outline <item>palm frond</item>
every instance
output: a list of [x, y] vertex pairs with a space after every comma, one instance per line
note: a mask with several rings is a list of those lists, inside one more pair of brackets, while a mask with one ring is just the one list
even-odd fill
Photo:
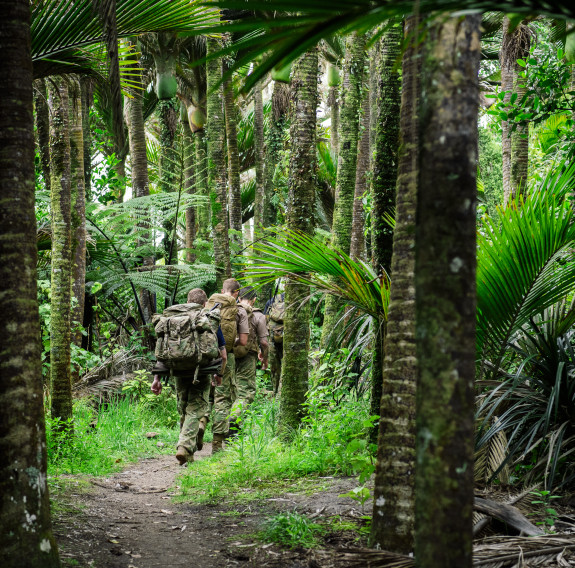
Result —
[[245, 270], [246, 276], [260, 285], [275, 281], [279, 277], [287, 277], [343, 299], [348, 304], [354, 306], [378, 319], [386, 320], [389, 300], [389, 280], [386, 274], [380, 279], [371, 266], [361, 260], [355, 261], [342, 251], [334, 247], [329, 247], [319, 238], [296, 232], [285, 230], [274, 237], [253, 244], [254, 253], [259, 256]]
[[560, 167], [554, 173], [550, 173], [522, 204], [514, 203], [505, 210], [499, 209], [497, 218], [486, 220], [487, 233], [478, 236], [478, 249], [477, 289], [478, 303], [477, 344], [480, 357], [491, 361], [495, 370], [499, 367], [509, 339], [518, 330], [532, 317], [564, 297], [575, 288], [575, 259], [573, 255], [573, 244], [575, 240], [575, 226], [572, 209], [566, 197], [575, 184], [575, 165], [561, 171]]

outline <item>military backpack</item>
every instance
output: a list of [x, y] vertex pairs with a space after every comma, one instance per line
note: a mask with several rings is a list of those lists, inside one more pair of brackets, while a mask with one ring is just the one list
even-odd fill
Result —
[[152, 320], [154, 324], [157, 337], [155, 352], [156, 359], [173, 371], [188, 371], [207, 366], [215, 359], [219, 358], [219, 350], [217, 336], [217, 330], [220, 323], [220, 313], [218, 309], [208, 309], [198, 304], [192, 303], [174, 305], [164, 310], [163, 314], [155, 314]]
[[238, 358], [242, 358], [251, 353], [257, 353], [258, 349], [257, 334], [255, 324], [254, 312], [262, 310], [243, 304], [242, 305], [246, 312], [248, 319], [249, 331], [247, 343], [245, 346], [237, 345], [234, 348], [234, 355]]
[[211, 296], [208, 300], [206, 307], [211, 308], [215, 307], [219, 308], [220, 316], [220, 325], [226, 344], [227, 351], [231, 353], [234, 347], [237, 335], [237, 322], [238, 306], [235, 298], [225, 294], [218, 293]]
[[276, 344], [283, 343], [285, 306], [285, 301], [280, 298], [282, 297], [277, 297], [272, 304], [269, 313], [269, 319], [268, 326], [271, 338]]

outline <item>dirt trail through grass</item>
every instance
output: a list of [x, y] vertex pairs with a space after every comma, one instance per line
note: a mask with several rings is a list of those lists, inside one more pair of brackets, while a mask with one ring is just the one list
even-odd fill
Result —
[[[123, 471], [106, 478], [92, 479], [90, 491], [81, 490], [76, 494], [66, 492], [61, 511], [56, 515], [55, 528], [64, 566], [104, 568], [156, 568], [192, 566], [196, 568], [225, 568], [239, 566], [302, 568], [309, 566], [310, 552], [302, 549], [291, 551], [283, 550], [275, 545], [258, 542], [255, 537], [264, 519], [280, 511], [295, 510], [318, 516], [350, 513], [355, 504], [351, 500], [338, 498], [338, 495], [354, 486], [356, 481], [352, 479], [325, 479], [330, 488], [314, 495], [288, 494], [236, 506], [174, 503], [171, 497], [178, 489], [177, 476], [182, 470], [172, 454], [158, 457], [141, 459]], [[202, 452], [196, 454], [197, 460], [209, 457], [212, 445], [206, 444]], [[346, 544], [337, 533], [330, 546]]]

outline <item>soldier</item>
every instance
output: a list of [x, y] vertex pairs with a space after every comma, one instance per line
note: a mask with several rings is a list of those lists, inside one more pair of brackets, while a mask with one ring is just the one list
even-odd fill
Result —
[[265, 316], [261, 310], [254, 307], [256, 296], [255, 291], [250, 285], [240, 289], [239, 297], [240, 303], [245, 309], [248, 315], [249, 331], [247, 346], [236, 346], [234, 351], [238, 389], [238, 398], [234, 404], [230, 421], [230, 430], [239, 429], [239, 423], [241, 415], [254, 400], [256, 392], [256, 374], [257, 358], [261, 361], [263, 370], [267, 369], [268, 359], [268, 333]]
[[[229, 436], [229, 418], [232, 407], [237, 397], [238, 390], [235, 369], [235, 359], [233, 351], [236, 346], [245, 346], [248, 340], [249, 330], [248, 318], [245, 309], [237, 304], [240, 287], [239, 283], [234, 277], [224, 281], [221, 294], [212, 294], [207, 303], [207, 307], [219, 306], [221, 319], [220, 325], [227, 347], [227, 362], [221, 385], [214, 387], [214, 408], [212, 454], [222, 451], [223, 441]], [[208, 411], [201, 421], [200, 428], [205, 431], [205, 427], [209, 419], [209, 414]], [[199, 432], [201, 437], [204, 432]]]
[[[219, 366], [211, 380], [211, 365], [204, 372], [200, 369], [195, 382], [195, 369], [190, 369], [190, 371], [173, 373], [175, 379], [178, 411], [180, 418], [180, 433], [177, 445], [176, 457], [181, 466], [192, 461], [194, 452], [198, 449], [196, 442], [200, 420], [208, 410], [208, 400], [211, 383], [216, 384], [221, 384], [226, 365], [227, 356], [224, 338], [220, 328], [218, 331], [218, 342], [221, 358], [215, 365]], [[154, 377], [151, 389], [154, 394], [159, 395], [162, 389], [160, 375], [166, 375], [171, 372], [163, 363], [157, 361], [153, 371]], [[198, 288], [190, 291], [186, 302], [204, 306], [207, 301], [207, 296], [203, 290]]]

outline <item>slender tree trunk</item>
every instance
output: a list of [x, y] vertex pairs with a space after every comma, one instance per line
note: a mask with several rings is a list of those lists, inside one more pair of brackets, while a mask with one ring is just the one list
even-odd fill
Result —
[[72, 407], [71, 380], [70, 366], [71, 356], [70, 346], [71, 340], [70, 320], [71, 310], [71, 263], [72, 259], [71, 240], [71, 158], [69, 122], [69, 100], [67, 83], [61, 77], [55, 77], [49, 89], [50, 110], [51, 184], [52, 249], [50, 362], [51, 396], [51, 415], [65, 422], [73, 418]]
[[[188, 120], [182, 121], [183, 131], [184, 158], [183, 162], [184, 170], [184, 192], [188, 194], [194, 194], [196, 190], [195, 183], [195, 139], [190, 128]], [[186, 256], [186, 261], [192, 264], [195, 260], [195, 255], [193, 251], [194, 242], [196, 237], [196, 212], [195, 207], [186, 207], [186, 234], [185, 238]]]
[[[339, 95], [339, 84], [331, 84], [329, 88], [327, 104], [330, 110], [330, 135], [331, 149], [333, 154], [337, 159], [339, 147], [339, 142], [338, 140], [340, 124], [339, 115], [340, 112], [338, 99]], [[336, 70], [332, 71], [334, 75], [339, 76], [339, 71], [336, 66]], [[329, 75], [330, 71], [328, 65], [328, 82], [329, 80]]]
[[[366, 55], [365, 50], [366, 38], [365, 34], [356, 32], [348, 37], [346, 45], [346, 58], [343, 71], [341, 118], [339, 134], [339, 149], [334, 214], [332, 228], [332, 243], [346, 253], [350, 251], [353, 208], [357, 163], [359, 132], [359, 124], [362, 96], [362, 83]], [[343, 306], [342, 302], [333, 296], [327, 296], [325, 303], [324, 320], [322, 331], [321, 345], [325, 346], [330, 335], [337, 326], [340, 311]]]
[[0, 401], [2, 409], [0, 417], [0, 565], [6, 568], [56, 568], [60, 565], [50, 519], [50, 504], [46, 479], [46, 450], [42, 384], [41, 379], [41, 352], [36, 284], [36, 224], [34, 208], [34, 130], [31, 56], [30, 51], [30, 4], [28, 0], [1, 0], [0, 5], [0, 44], [2, 48], [2, 73], [0, 77], [0, 259], [0, 312], [2, 316], [0, 327]]
[[35, 82], [34, 98], [36, 123], [37, 140], [40, 156], [42, 175], [46, 190], [50, 192], [50, 169], [49, 140], [49, 118], [48, 97], [46, 87], [45, 79], [40, 79]]
[[353, 205], [353, 211], [351, 233], [350, 256], [355, 259], [365, 258], [365, 236], [364, 232], [365, 224], [365, 220], [363, 204], [363, 198], [368, 188], [368, 182], [370, 167], [370, 110], [369, 91], [365, 89], [363, 95], [362, 109], [363, 113], [361, 121], [361, 137], [358, 144], [358, 153], [355, 184], [355, 191]]
[[90, 116], [90, 109], [93, 103], [92, 90], [92, 78], [80, 77], [82, 105], [82, 117], [83, 139], [84, 148], [83, 152], [84, 164], [84, 182], [86, 199], [91, 200], [91, 175], [92, 167], [91, 162], [92, 158], [91, 139]]
[[474, 494], [473, 471], [474, 441], [474, 385], [476, 350], [475, 332], [476, 314], [476, 199], [477, 130], [479, 89], [478, 76], [480, 57], [480, 15], [442, 20], [432, 26], [428, 35], [430, 48], [424, 66], [421, 121], [421, 154], [418, 184], [418, 218], [416, 234], [416, 291], [418, 378], [417, 402], [416, 557], [418, 566], [429, 568], [464, 568], [472, 566], [472, 521]]
[[[125, 97], [126, 121], [128, 128], [128, 134], [130, 155], [132, 194], [133, 198], [137, 198], [149, 196], [149, 184], [148, 167], [142, 93], [140, 89], [134, 89], [130, 97]], [[148, 252], [144, 253], [142, 264], [151, 267], [154, 263], [154, 258], [151, 254], [152, 248], [150, 224], [143, 221], [139, 226], [141, 236], [137, 244], [138, 248], [142, 247]], [[140, 302], [145, 320], [142, 324], [144, 325], [151, 321], [152, 316], [155, 311], [155, 296], [148, 290], [142, 288], [139, 292]], [[141, 87], [142, 83], [139, 63], [133, 63], [130, 70], [132, 80]]]
[[264, 172], [264, 147], [265, 143], [264, 136], [264, 119], [263, 98], [261, 86], [259, 83], [255, 88], [254, 93], [254, 143], [255, 165], [256, 190], [254, 208], [254, 232], [261, 228], [264, 222], [264, 203], [265, 195]]
[[[207, 198], [209, 197], [208, 180], [208, 171], [205, 134], [204, 129], [194, 132], [195, 141], [196, 161], [196, 193]], [[207, 239], [210, 231], [211, 217], [211, 211], [210, 204], [208, 203], [199, 208], [197, 213], [198, 219], [198, 233], [203, 239]]]
[[[209, 191], [212, 205], [212, 213], [214, 256], [216, 268], [216, 285], [219, 290], [224, 279], [231, 275], [229, 244], [226, 184], [225, 123], [224, 117], [221, 60], [213, 59], [206, 64], [207, 78], [207, 130], [208, 142], [207, 146]], [[208, 57], [220, 48], [216, 39], [206, 37]]]
[[242, 244], [242, 217], [241, 196], [240, 173], [238, 144], [237, 139], [237, 110], [234, 97], [233, 86], [229, 77], [223, 81], [225, 112], [225, 122], [227, 142], [228, 165], [229, 177], [229, 217], [230, 229], [237, 231], [233, 238], [234, 242], [241, 248]]
[[[513, 86], [513, 72], [512, 67], [513, 63], [509, 59], [509, 54], [507, 48], [510, 44], [509, 31], [509, 19], [506, 15], [503, 20], [503, 37], [504, 39], [500, 53], [501, 83], [501, 90], [506, 93], [504, 97], [504, 102], [508, 103], [510, 99]], [[511, 186], [511, 147], [510, 126], [508, 121], [501, 121], [502, 135], [502, 170], [504, 201], [506, 207], [512, 195]]]
[[[407, 554], [413, 551], [414, 533], [415, 436], [415, 400], [417, 372], [415, 338], [414, 249], [418, 164], [418, 117], [421, 63], [417, 37], [418, 19], [412, 16], [405, 20], [405, 37], [411, 39], [403, 55], [401, 101], [401, 111], [399, 107], [399, 78], [395, 66], [401, 51], [401, 27], [391, 27], [382, 41], [379, 99], [380, 115], [377, 128], [374, 187], [374, 194], [381, 204], [377, 214], [381, 216], [392, 194], [396, 193], [396, 221], [393, 239], [392, 274], [390, 296], [379, 399], [375, 384], [372, 393], [372, 411], [380, 415], [376, 474], [375, 479], [373, 515], [369, 545], [400, 553]], [[374, 258], [378, 266], [382, 265], [384, 251], [379, 248], [382, 242], [381, 235], [374, 230], [373, 236]], [[379, 219], [374, 219], [374, 227], [380, 227]], [[379, 380], [374, 371], [373, 381]], [[392, 188], [397, 183], [397, 192]], [[399, 145], [398, 134], [402, 137]], [[399, 148], [401, 152], [396, 162]]]
[[86, 257], [86, 204], [85, 189], [83, 127], [82, 120], [82, 101], [79, 81], [75, 79], [76, 83], [73, 96], [70, 97], [70, 138], [71, 160], [71, 189], [72, 193], [71, 204], [71, 219], [73, 262], [72, 275], [72, 293], [76, 300], [71, 316], [72, 322], [72, 339], [75, 345], [81, 347], [82, 333], [80, 327], [83, 321], [85, 293]]
[[[176, 98], [158, 101], [158, 113], [160, 125], [159, 179], [158, 184], [160, 192], [177, 192], [179, 188], [178, 185], [178, 169], [180, 165], [180, 159], [176, 147], [176, 136], [178, 124], [178, 115]], [[174, 225], [174, 221], [164, 222], [164, 252], [166, 264], [170, 264], [174, 258], [177, 258], [177, 240], [172, 244], [172, 240]]]
[[[316, 112], [318, 101], [318, 55], [317, 48], [313, 48], [302, 56], [294, 65], [291, 85], [293, 94], [292, 101], [292, 118], [290, 132], [291, 151], [289, 170], [289, 189], [287, 219], [287, 228], [309, 234], [313, 234], [313, 215], [309, 215], [315, 203], [316, 139]], [[287, 281], [285, 288], [285, 299], [287, 308], [285, 317], [284, 346], [284, 355], [282, 363], [279, 426], [284, 437], [290, 436], [300, 424], [308, 383], [309, 319], [309, 304], [301, 301], [309, 294], [309, 286]]]

